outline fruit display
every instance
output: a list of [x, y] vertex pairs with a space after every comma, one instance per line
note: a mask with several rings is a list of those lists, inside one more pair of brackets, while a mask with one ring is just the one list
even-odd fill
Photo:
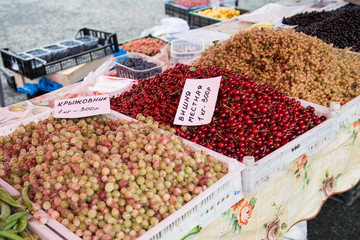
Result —
[[159, 53], [161, 49], [165, 47], [167, 43], [159, 39], [154, 38], [150, 37], [145, 37], [147, 38], [141, 38], [136, 40], [130, 41], [121, 45], [121, 49], [122, 48], [127, 52], [135, 52], [144, 54], [149, 56], [153, 56]]
[[179, 209], [229, 172], [227, 166], [203, 151], [195, 151], [191, 146], [183, 144], [183, 139], [173, 134], [173, 130], [163, 131], [158, 128], [159, 124], [148, 118], [144, 119], [147, 123], [129, 122], [125, 120], [111, 120], [105, 117], [95, 117], [71, 120], [50, 118], [20, 126], [9, 136], [0, 136], [0, 177], [19, 190], [29, 187], [29, 197], [33, 202], [33, 217], [45, 223], [46, 219], [41, 218], [38, 211], [42, 209], [82, 239], [135, 239]]
[[57, 50], [62, 49], [64, 48], [58, 45], [52, 45], [50, 46], [44, 47], [45, 49], [52, 50]]
[[57, 60], [66, 57], [68, 55], [68, 51], [66, 47], [65, 46], [57, 45], [49, 45], [51, 46], [46, 46], [43, 48], [50, 51], [51, 59], [51, 61]]
[[27, 239], [32, 240], [38, 239], [38, 235], [30, 233], [26, 228], [28, 224], [27, 213], [32, 211], [32, 204], [28, 196], [28, 190], [29, 186], [23, 187], [21, 196], [13, 196], [8, 193], [4, 188], [0, 186], [0, 218], [1, 222], [0, 227], [0, 239], [23, 240]]
[[88, 35], [84, 35], [86, 36], [83, 36], [75, 39], [78, 41], [82, 42], [83, 44], [83, 48], [84, 52], [86, 50], [92, 49], [97, 47], [99, 42], [99, 38], [94, 36]]
[[67, 49], [67, 55], [69, 56], [82, 52], [82, 42], [78, 41], [70, 40], [66, 40], [68, 41], [61, 42], [60, 45], [62, 45], [66, 47]]
[[201, 6], [208, 5], [212, 2], [209, 0], [180, 0], [176, 0], [170, 3], [188, 8], [200, 7]]
[[157, 66], [155, 63], [149, 62], [140, 58], [129, 58], [121, 63], [123, 64], [123, 65], [130, 68], [137, 70], [144, 70], [153, 68]]
[[347, 6], [333, 11], [311, 12], [301, 13], [288, 18], [284, 18], [282, 22], [289, 25], [297, 25], [296, 30], [312, 36], [316, 36], [326, 42], [330, 43], [339, 48], [350, 48], [351, 51], [360, 52], [360, 6], [354, 5], [349, 5]]
[[339, 102], [343, 105], [360, 94], [359, 80], [360, 78], [360, 59], [358, 55], [349, 53], [344, 50], [335, 48], [331, 45], [327, 44], [319, 39], [296, 31], [292, 29], [284, 29], [274, 30], [273, 29], [254, 29], [247, 31], [243, 31], [225, 41], [210, 47], [207, 51], [203, 52], [201, 57], [195, 64], [203, 66], [211, 65], [228, 69], [240, 73], [246, 73], [257, 82], [279, 89], [286, 95], [322, 105], [329, 106], [331, 102]]
[[142, 79], [150, 77], [158, 73], [162, 73], [162, 68], [163, 62], [159, 60], [152, 59], [145, 55], [137, 53], [130, 53], [121, 56], [117, 58], [117, 63], [115, 66], [117, 76], [120, 77], [132, 79]]
[[[66, 48], [66, 57], [57, 60], [57, 63], [51, 62], [51, 52], [41, 47], [31, 50], [25, 50], [25, 54], [31, 55], [32, 58], [26, 60], [21, 58], [16, 57], [17, 51], [14, 51], [9, 48], [1, 48], [0, 50], [4, 67], [21, 75], [31, 80], [48, 75], [88, 62], [101, 58], [119, 51], [119, 48], [116, 33], [112, 33], [93, 29], [81, 28], [76, 34], [74, 39], [61, 41], [50, 45], [58, 45]], [[34, 57], [45, 59], [46, 63], [40, 60], [41, 64], [37, 64], [36, 59], [31, 59]], [[65, 43], [70, 44], [75, 42], [79, 44], [70, 46]], [[72, 54], [78, 54], [76, 56]]]
[[[199, 7], [211, 4], [211, 0], [174, 0], [176, 1], [171, 1], [170, 3], [181, 6], [187, 8], [192, 8]], [[219, 0], [219, 3], [226, 2], [226, 0]]]
[[203, 15], [216, 18], [223, 20], [227, 20], [240, 15], [240, 11], [234, 8], [224, 8], [212, 7], [214, 8], [210, 8], [203, 10], [198, 11], [197, 13]]
[[305, 27], [310, 26], [316, 23], [318, 23], [330, 17], [332, 12], [323, 10], [324, 11], [315, 11], [309, 12], [299, 13], [293, 16], [286, 18], [284, 17], [282, 21], [283, 24], [286, 24], [292, 26], [296, 26], [294, 25]]
[[[16, 55], [26, 60], [27, 59], [31, 58], [31, 56], [25, 53], [20, 53]], [[41, 62], [37, 60], [33, 61], [35, 62], [31, 62], [32, 68], [37, 68], [35, 67], [41, 66]]]
[[42, 59], [48, 62], [51, 61], [51, 55], [49, 51], [44, 49], [34, 49], [36, 50], [32, 50], [25, 53], [28, 54], [32, 56], [33, 57], [37, 57]]
[[[249, 76], [237, 74], [228, 70], [210, 66], [203, 68], [178, 64], [173, 68], [169, 69], [151, 78], [141, 80], [128, 91], [119, 96], [111, 99], [111, 109], [133, 117], [143, 113], [145, 117], [152, 117], [162, 125], [168, 125], [176, 129], [176, 133], [180, 136], [242, 162], [244, 156], [253, 156], [257, 160], [261, 158], [326, 120], [326, 116], [316, 116], [314, 107], [302, 108], [300, 102], [283, 94], [280, 90], [274, 89], [265, 84], [256, 84]], [[222, 76], [220, 88], [214, 114], [210, 124], [190, 127], [175, 125], [173, 123], [186, 78], [198, 79], [211, 78], [211, 77]]]

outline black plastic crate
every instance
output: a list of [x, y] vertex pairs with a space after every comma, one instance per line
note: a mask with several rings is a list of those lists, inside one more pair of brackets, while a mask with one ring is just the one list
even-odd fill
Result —
[[[186, 20], [188, 23], [190, 27], [191, 25], [191, 19], [190, 12], [198, 9], [203, 8], [211, 5], [205, 5], [192, 8], [188, 8], [174, 4], [173, 5], [174, 0], [172, 0], [164, 2], [165, 6], [165, 14], [169, 15], [170, 16], [180, 18]], [[237, 6], [238, 0], [235, 1], [236, 6]], [[226, 0], [223, 2], [226, 3]]]
[[190, 25], [190, 16], [189, 12], [193, 9], [187, 8], [186, 8], [173, 4], [170, 2], [165, 2], [165, 14], [170, 16], [180, 18], [186, 20]]
[[119, 51], [119, 48], [116, 34], [102, 31], [85, 28], [79, 30], [74, 39], [86, 36], [93, 36], [98, 38], [98, 46], [83, 52], [62, 58], [62, 59], [47, 62], [41, 59], [32, 57], [33, 58], [25, 59], [12, 51], [8, 48], [0, 49], [0, 51], [4, 67], [12, 70], [30, 79], [32, 79], [57, 72], [84, 63], [101, 58]]
[[[194, 28], [204, 27], [213, 24], [218, 23], [224, 21], [224, 20], [208, 16], [200, 14], [197, 12], [199, 11], [211, 8], [212, 7], [203, 7], [205, 8], [198, 9], [194, 11], [190, 11], [190, 17], [191, 27]], [[244, 14], [245, 13], [250, 11], [248, 10], [238, 8], [235, 8], [240, 11], [240, 14]]]

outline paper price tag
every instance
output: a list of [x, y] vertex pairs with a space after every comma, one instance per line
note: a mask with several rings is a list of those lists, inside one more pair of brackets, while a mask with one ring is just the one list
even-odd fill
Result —
[[110, 100], [108, 95], [99, 95], [95, 96], [82, 97], [67, 99], [59, 100], [55, 100], [54, 113], [54, 118], [78, 118], [96, 115], [103, 114], [110, 114]]
[[215, 108], [216, 103], [221, 80], [221, 76], [218, 77], [205, 79], [186, 79], [186, 80], [181, 97], [176, 114], [174, 121], [175, 126], [176, 125], [195, 126], [207, 124], [211, 122], [212, 118]]

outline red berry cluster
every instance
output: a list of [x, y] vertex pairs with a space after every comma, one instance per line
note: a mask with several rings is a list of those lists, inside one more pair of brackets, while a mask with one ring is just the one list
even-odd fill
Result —
[[[265, 84], [257, 84], [249, 77], [245, 75], [240, 75], [225, 69], [209, 66], [205, 68], [196, 68], [181, 64], [177, 64], [174, 68], [169, 69], [155, 77], [142, 80], [129, 91], [116, 98], [111, 98], [111, 109], [135, 118], [140, 113], [146, 116], [151, 116], [162, 125], [169, 125], [175, 128], [178, 135], [228, 156], [242, 161], [244, 156], [254, 156], [258, 160], [327, 119], [323, 116], [317, 116], [313, 107], [303, 108], [300, 102], [286, 96], [279, 90], [274, 89]], [[197, 79], [210, 78], [222, 75], [222, 79], [215, 110], [211, 124], [191, 127], [173, 125], [174, 119], [180, 99], [183, 87], [187, 78]]]
[[130, 41], [121, 45], [121, 48], [125, 50], [127, 52], [132, 52], [141, 53], [149, 56], [153, 56], [161, 52], [161, 49], [164, 48], [167, 43], [159, 39], [154, 38], [150, 37], [146, 37], [146, 38], [137, 39], [137, 40]]

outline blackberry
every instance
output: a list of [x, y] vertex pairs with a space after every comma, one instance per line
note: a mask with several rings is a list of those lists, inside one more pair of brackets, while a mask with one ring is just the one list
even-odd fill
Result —
[[288, 18], [284, 18], [282, 22], [289, 25], [298, 25], [295, 29], [296, 31], [306, 33], [304, 34], [315, 36], [322, 40], [339, 48], [351, 48], [352, 51], [359, 52], [360, 50], [360, 6], [349, 4], [341, 8], [332, 11], [312, 12], [301, 13]]
[[[140, 58], [127, 58], [127, 59], [119, 63], [122, 65], [116, 65], [117, 73], [118, 71], [119, 76], [136, 79], [142, 79], [147, 78], [156, 74], [162, 72], [162, 70], [161, 66], [157, 66], [155, 63], [149, 62]], [[127, 67], [132, 69], [136, 71], [134, 71], [124, 68]], [[144, 71], [147, 70], [149, 71]]]
[[50, 50], [54, 50], [63, 49], [63, 47], [56, 45], [50, 45], [52, 46], [43, 47], [46, 49]]

